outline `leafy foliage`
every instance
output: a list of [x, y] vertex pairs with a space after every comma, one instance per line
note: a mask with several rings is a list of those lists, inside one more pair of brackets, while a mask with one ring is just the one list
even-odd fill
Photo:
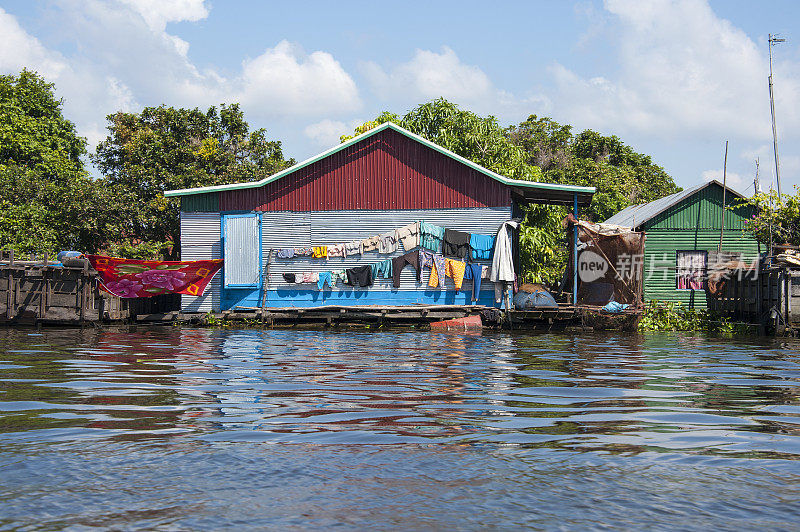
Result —
[[794, 195], [782, 195], [782, 201], [778, 199], [777, 192], [759, 193], [746, 200], [742, 200], [736, 208], [749, 205], [755, 208], [755, 212], [750, 220], [746, 220], [746, 230], [752, 234], [759, 242], [766, 243], [770, 242], [800, 245], [800, 190]]
[[107, 116], [109, 136], [99, 144], [92, 158], [105, 177], [103, 181], [109, 192], [108, 214], [116, 220], [116, 225], [107, 226], [108, 248], [119, 250], [129, 257], [152, 255], [153, 251], [171, 244], [164, 254], [169, 258], [179, 257], [179, 200], [164, 197], [165, 190], [216, 185], [262, 179], [293, 164], [294, 160], [284, 158], [280, 141], [268, 141], [264, 128], [250, 132], [237, 103], [219, 108], [211, 107], [205, 112], [198, 109], [179, 109], [164, 106], [144, 108], [141, 113], [118, 113]]
[[638, 327], [640, 331], [698, 331], [729, 334], [734, 333], [749, 333], [749, 327], [744, 324], [744, 328], [731, 322], [724, 317], [716, 315], [706, 310], [696, 310], [688, 308], [679, 303], [668, 302], [663, 303], [652, 299], [645, 308]]
[[597, 191], [588, 210], [580, 215], [591, 220], [601, 222], [627, 206], [649, 202], [680, 190], [664, 169], [653, 163], [650, 157], [636, 152], [615, 136], [603, 136], [593, 130], [586, 130], [574, 137], [569, 126], [562, 126], [548, 117], [540, 118], [532, 114], [526, 121], [506, 129], [506, 136], [526, 151], [526, 163], [541, 167], [543, 181], [595, 187]]
[[77, 135], [74, 124], [63, 117], [61, 109], [62, 102], [55, 97], [52, 85], [32, 71], [24, 70], [17, 76], [9, 75], [0, 76], [0, 210], [0, 248], [14, 250], [18, 255], [53, 254], [60, 249], [89, 249], [97, 242], [98, 236], [91, 212], [92, 183], [85, 170], [81, 158], [86, 153], [85, 140]]

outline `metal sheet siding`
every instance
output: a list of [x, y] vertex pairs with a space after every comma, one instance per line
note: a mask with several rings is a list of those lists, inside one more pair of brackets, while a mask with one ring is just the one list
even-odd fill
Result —
[[[704, 290], [676, 290], [676, 279], [677, 251], [701, 250], [715, 252], [719, 241], [719, 230], [714, 230], [652, 230], [647, 232], [645, 247], [645, 268], [644, 301], [653, 300], [679, 302], [697, 309], [707, 309], [706, 294]], [[758, 256], [758, 244], [750, 235], [741, 231], [730, 231], [724, 233], [722, 251], [742, 252], [742, 259], [748, 263]]]
[[215, 212], [219, 211], [219, 195], [215, 192], [199, 194], [184, 196], [181, 197], [181, 212]]
[[512, 205], [509, 187], [465, 165], [395, 131], [387, 129], [265, 186], [257, 188], [219, 192], [219, 202], [221, 211], [293, 211], [297, 212], [351, 210], [442, 209], [453, 208], [504, 207]]
[[[220, 237], [220, 213], [189, 213], [181, 212], [180, 216], [181, 234], [181, 260], [194, 260], [217, 259], [222, 257]], [[186, 312], [207, 312], [220, 310], [221, 292], [221, 275], [219, 271], [211, 280], [203, 295], [199, 297], [182, 295], [181, 302], [182, 310]]]
[[[277, 259], [277, 249], [331, 244], [367, 238], [421, 220], [465, 232], [495, 235], [501, 223], [511, 218], [510, 207], [462, 209], [363, 211], [358, 210], [317, 212], [284, 212], [262, 213], [262, 241], [263, 265], [267, 264], [270, 249], [276, 251], [272, 254], [267, 287], [267, 307], [312, 306], [331, 304], [361, 304], [369, 297], [372, 304], [376, 293], [383, 294], [377, 302], [383, 304], [405, 304], [443, 302], [456, 303], [456, 293], [451, 279], [441, 288], [427, 288], [430, 270], [424, 270], [421, 283], [416, 282], [416, 273], [410, 266], [402, 270], [400, 288], [394, 290], [391, 279], [378, 278], [371, 288], [355, 288], [338, 285], [332, 290], [318, 292], [316, 285], [286, 283], [281, 274], [327, 271], [365, 265], [406, 254], [401, 244], [393, 255], [371, 252], [346, 258], [316, 259], [301, 257], [289, 259]], [[222, 309], [238, 306], [260, 306], [258, 290], [225, 290], [223, 294]], [[458, 297], [467, 299], [472, 290], [471, 281], [464, 281]], [[481, 292], [493, 291], [493, 284], [483, 279]], [[485, 302], [490, 303], [488, 293]], [[481, 261], [488, 265], [491, 261]]]
[[236, 215], [234, 216], [223, 216], [223, 255], [225, 262], [223, 269], [223, 280], [225, 288], [234, 285], [259, 285], [261, 274], [259, 251], [260, 221], [258, 215]]
[[[645, 230], [660, 229], [719, 229], [722, 221], [722, 212], [723, 190], [721, 186], [711, 184], [684, 199], [641, 225]], [[746, 226], [744, 222], [754, 214], [754, 209], [749, 206], [741, 206], [739, 198], [730, 194], [726, 194], [725, 203], [728, 207], [736, 207], [725, 212], [725, 230], [742, 231]]]

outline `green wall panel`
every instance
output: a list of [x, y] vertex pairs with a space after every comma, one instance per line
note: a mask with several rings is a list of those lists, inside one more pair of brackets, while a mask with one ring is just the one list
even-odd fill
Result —
[[[641, 225], [643, 230], [660, 229], [717, 229], [721, 226], [723, 191], [722, 186], [711, 184]], [[725, 230], [743, 230], [746, 226], [743, 222], [750, 218], [755, 212], [751, 206], [738, 206], [740, 199], [728, 193], [725, 199], [725, 205], [736, 207], [725, 212]]]
[[[654, 300], [679, 302], [698, 309], [707, 308], [705, 290], [676, 290], [676, 271], [677, 251], [703, 250], [715, 253], [719, 242], [719, 231], [706, 229], [688, 230], [660, 229], [652, 229], [647, 231], [645, 246], [644, 269], [645, 273], [644, 294], [644, 301]], [[752, 236], [742, 231], [726, 231], [723, 240], [722, 251], [741, 252], [743, 260], [749, 262], [758, 257], [758, 244]]]
[[214, 192], [213, 193], [193, 194], [191, 195], [181, 196], [181, 212], [219, 212], [219, 198], [218, 193]]

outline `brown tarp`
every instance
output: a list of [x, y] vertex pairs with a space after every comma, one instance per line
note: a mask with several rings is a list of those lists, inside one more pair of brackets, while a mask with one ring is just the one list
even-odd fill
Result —
[[588, 305], [603, 305], [612, 300], [624, 304], [641, 305], [643, 295], [645, 234], [641, 232], [634, 232], [630, 228], [607, 224], [595, 224], [584, 221], [576, 221], [571, 215], [564, 219], [568, 234], [570, 257], [565, 280], [566, 289], [571, 292], [573, 285], [573, 277], [574, 227], [576, 223], [579, 244], [578, 257], [579, 272], [578, 285], [578, 303]]

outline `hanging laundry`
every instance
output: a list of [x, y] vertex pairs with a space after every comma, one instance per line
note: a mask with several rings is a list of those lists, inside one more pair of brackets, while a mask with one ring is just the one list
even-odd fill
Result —
[[497, 233], [492, 264], [492, 273], [490, 280], [494, 282], [504, 281], [513, 282], [515, 278], [515, 274], [513, 262], [513, 256], [510, 231], [517, 228], [519, 224], [512, 220], [503, 223]]
[[361, 245], [361, 241], [354, 241], [345, 243], [345, 256], [358, 255], [362, 254]]
[[444, 286], [446, 271], [446, 259], [442, 255], [435, 254], [431, 255], [434, 263], [434, 269], [433, 267], [429, 279], [429, 286], [433, 287]]
[[333, 282], [331, 272], [319, 272], [318, 277], [317, 285], [319, 290], [323, 290], [326, 281], [328, 285], [331, 289], [333, 286]]
[[419, 245], [419, 222], [415, 222], [395, 230], [396, 236], [396, 240], [401, 242], [406, 251], [411, 251]]
[[506, 289], [505, 283], [515, 281], [516, 277], [513, 262], [513, 256], [510, 231], [518, 227], [518, 222], [511, 220], [502, 224], [498, 231], [496, 238], [491, 270], [490, 280], [495, 283], [495, 299], [496, 303], [501, 303], [504, 290]]
[[277, 258], [290, 258], [294, 257], [295, 253], [295, 250], [291, 248], [287, 248], [285, 249], [280, 249], [277, 253]]
[[487, 260], [491, 258], [493, 247], [494, 249], [495, 237], [490, 235], [472, 234], [470, 240], [470, 246], [472, 250], [472, 258], [479, 260]]
[[441, 248], [441, 244], [444, 236], [444, 228], [422, 221], [420, 223], [420, 246], [434, 252], [439, 252]]
[[417, 282], [419, 282], [421, 278], [421, 270], [419, 266], [419, 250], [414, 250], [416, 251], [409, 252], [399, 257], [392, 258], [392, 268], [393, 288], [399, 288], [401, 283], [400, 276], [402, 269], [407, 265], [411, 265], [416, 271]]
[[302, 280], [299, 282], [306, 283], [316, 283], [318, 280], [318, 274], [315, 272], [304, 272], [302, 275]]
[[471, 301], [478, 301], [481, 284], [481, 282], [484, 266], [479, 264], [469, 263], [466, 268], [464, 279], [472, 280], [473, 286]]
[[313, 253], [313, 248], [309, 247], [304, 247], [306, 248], [295, 248], [294, 251], [294, 255], [297, 256], [311, 256]]
[[327, 246], [327, 258], [334, 257], [345, 257], [345, 243], [338, 244]]
[[373, 236], [366, 239], [362, 240], [361, 244], [362, 252], [365, 253], [371, 251], [373, 251], [377, 249], [379, 245], [380, 237], [378, 236]]
[[328, 247], [326, 246], [318, 246], [313, 248], [313, 251], [312, 258], [327, 258]]
[[331, 277], [331, 286], [333, 286], [340, 281], [344, 284], [348, 283], [347, 282], [347, 277], [346, 270], [342, 269], [337, 269], [339, 270], [334, 270], [330, 271]]
[[433, 253], [424, 250], [420, 250], [419, 261], [420, 259], [420, 270], [421, 270], [427, 267], [432, 269], [434, 266]]
[[382, 254], [389, 254], [394, 253], [397, 249], [397, 243], [394, 230], [383, 234], [379, 235], [379, 243], [378, 252]]
[[380, 275], [382, 278], [387, 279], [392, 278], [392, 259], [387, 259], [383, 261], [371, 264], [372, 274], [372, 278], [375, 279]]
[[446, 256], [464, 259], [470, 256], [470, 243], [471, 235], [465, 232], [449, 229], [444, 229], [443, 246], [443, 254]]
[[466, 268], [466, 263], [462, 261], [447, 258], [445, 270], [446, 275], [452, 278], [456, 289], [459, 290], [461, 289]]
[[285, 282], [292, 284], [296, 283], [296, 274], [292, 273], [283, 273], [282, 276]]
[[372, 286], [372, 268], [368, 265], [347, 269], [347, 283], [356, 287], [367, 287]]

